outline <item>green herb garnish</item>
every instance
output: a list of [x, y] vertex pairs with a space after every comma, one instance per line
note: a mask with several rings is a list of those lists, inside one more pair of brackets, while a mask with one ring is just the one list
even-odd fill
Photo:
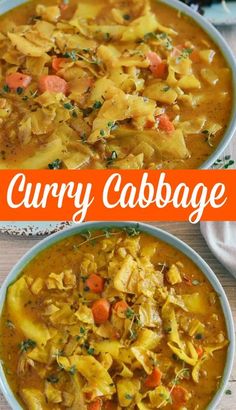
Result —
[[93, 105], [93, 109], [100, 109], [102, 107], [102, 103], [100, 101], [96, 101]]
[[48, 376], [46, 380], [50, 383], [53, 384], [57, 384], [59, 381], [59, 377], [55, 375], [51, 374], [53, 375]]
[[179, 57], [177, 59], [178, 62], [182, 61], [180, 60], [185, 60], [185, 59], [189, 58], [189, 57], [193, 51], [193, 49], [189, 48], [184, 48], [181, 53]]
[[2, 89], [4, 91], [2, 92], [8, 93], [10, 90], [9, 86], [6, 84], [5, 84]]
[[63, 56], [63, 57], [73, 59], [71, 60], [75, 61], [77, 60], [77, 56], [76, 51], [72, 51], [70, 52], [66, 52]]
[[19, 96], [20, 95], [24, 92], [24, 88], [20, 87], [19, 86], [16, 90], [16, 92]]
[[133, 398], [133, 396], [128, 393], [127, 394], [126, 392], [125, 397], [127, 400], [132, 400]]
[[138, 236], [140, 233], [140, 228], [139, 230], [138, 226], [136, 227], [125, 227], [122, 229], [127, 235], [131, 237]]
[[104, 38], [107, 42], [108, 41], [112, 38], [111, 37], [110, 33], [104, 33]]
[[129, 21], [131, 18], [132, 17], [128, 14], [124, 14], [123, 17], [124, 20]]
[[90, 346], [87, 350], [88, 355], [93, 355], [95, 351], [95, 349], [91, 347]]
[[8, 320], [6, 322], [6, 327], [10, 329], [15, 329], [15, 326], [12, 321]]
[[76, 374], [77, 370], [76, 366], [74, 364], [73, 367], [72, 365], [68, 371], [69, 374], [73, 376]]
[[111, 156], [107, 158], [107, 166], [111, 165], [118, 157], [118, 155], [116, 151], [112, 151]]
[[232, 395], [232, 391], [229, 389], [228, 388], [225, 392], [226, 395]]
[[22, 341], [19, 346], [20, 347], [20, 351], [22, 352], [26, 352], [30, 349], [32, 349], [36, 347], [36, 342], [30, 339], [29, 339]]
[[117, 126], [116, 122], [113, 121], [109, 121], [107, 125], [108, 125], [108, 128], [112, 131], [116, 129], [117, 129], [118, 125]]
[[74, 109], [74, 108], [73, 104], [72, 104], [68, 102], [69, 103], [65, 103], [64, 106], [65, 109], [70, 110]]
[[125, 314], [126, 318], [131, 319], [133, 318], [135, 313], [131, 308], [127, 308], [125, 312]]
[[52, 170], [56, 170], [61, 169], [62, 165], [62, 161], [60, 159], [56, 159], [56, 160], [49, 164], [48, 165], [48, 169]]

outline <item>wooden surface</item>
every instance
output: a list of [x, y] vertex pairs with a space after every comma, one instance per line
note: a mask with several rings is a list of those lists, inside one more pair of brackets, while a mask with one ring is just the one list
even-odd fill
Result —
[[[188, 223], [156, 223], [153, 224], [175, 235], [187, 243], [202, 256], [211, 267], [221, 281], [229, 300], [233, 313], [235, 321], [236, 323], [236, 281], [216, 259], [211, 253], [201, 235], [198, 225], [192, 225]], [[0, 282], [2, 282], [12, 267], [24, 253], [40, 240], [38, 239], [13, 238], [5, 235], [0, 235]], [[224, 394], [223, 398], [217, 410], [236, 410], [236, 362], [235, 362], [233, 371], [228, 388], [233, 393], [229, 395]], [[0, 410], [8, 410], [10, 409], [1, 395], [0, 396]]]

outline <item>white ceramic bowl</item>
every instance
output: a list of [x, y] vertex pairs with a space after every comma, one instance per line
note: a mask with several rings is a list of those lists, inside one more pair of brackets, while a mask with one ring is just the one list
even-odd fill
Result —
[[[55, 234], [45, 239], [32, 248], [16, 265], [9, 274], [0, 291], [0, 311], [2, 311], [7, 293], [8, 286], [15, 281], [29, 262], [37, 256], [41, 252], [56, 243], [64, 239], [88, 230], [93, 230], [102, 229], [110, 227], [119, 228], [128, 227], [138, 227], [141, 232], [145, 232], [167, 243], [176, 248], [192, 260], [200, 269], [209, 281], [219, 296], [226, 323], [228, 340], [230, 341], [228, 349], [224, 372], [220, 386], [214, 397], [206, 410], [214, 410], [219, 403], [223, 395], [232, 370], [235, 348], [235, 339], [233, 318], [227, 298], [223, 289], [215, 274], [207, 264], [196, 252], [183, 242], [167, 232], [146, 224], [131, 222], [89, 222], [68, 229], [64, 231]], [[2, 365], [0, 365], [0, 386], [6, 399], [13, 410], [23, 410], [17, 401], [13, 394], [5, 376]]]

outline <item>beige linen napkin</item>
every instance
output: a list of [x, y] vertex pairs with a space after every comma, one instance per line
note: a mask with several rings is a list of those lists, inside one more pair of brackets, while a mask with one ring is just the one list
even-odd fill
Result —
[[206, 241], [209, 247], [212, 252], [216, 257], [227, 269], [236, 279], [236, 222], [201, 222], [200, 226], [202, 234]]

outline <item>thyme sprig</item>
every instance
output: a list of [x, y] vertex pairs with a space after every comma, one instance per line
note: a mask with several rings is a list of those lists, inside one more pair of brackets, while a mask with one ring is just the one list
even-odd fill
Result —
[[105, 238], [109, 238], [115, 236], [120, 235], [121, 232], [124, 232], [127, 236], [131, 237], [138, 236], [140, 233], [140, 229], [139, 231], [138, 223], [136, 227], [129, 227], [129, 226], [121, 228], [119, 231], [115, 231], [115, 232], [111, 230], [113, 228], [109, 228], [103, 229], [101, 234], [93, 236], [91, 231], [90, 230], [84, 231], [80, 233], [80, 236], [85, 239], [84, 241], [79, 244], [74, 246], [74, 250], [75, 248], [76, 250], [82, 246], [90, 242], [93, 242], [99, 239]]
[[182, 378], [187, 376], [188, 374], [189, 376], [189, 369], [187, 368], [182, 368], [176, 375], [174, 379], [172, 381], [172, 386], [167, 397], [164, 398], [163, 401], [159, 404], [157, 408], [159, 409], [160, 408], [167, 403], [171, 403], [172, 401], [171, 396], [174, 389], [177, 384], [179, 384], [179, 382]]

